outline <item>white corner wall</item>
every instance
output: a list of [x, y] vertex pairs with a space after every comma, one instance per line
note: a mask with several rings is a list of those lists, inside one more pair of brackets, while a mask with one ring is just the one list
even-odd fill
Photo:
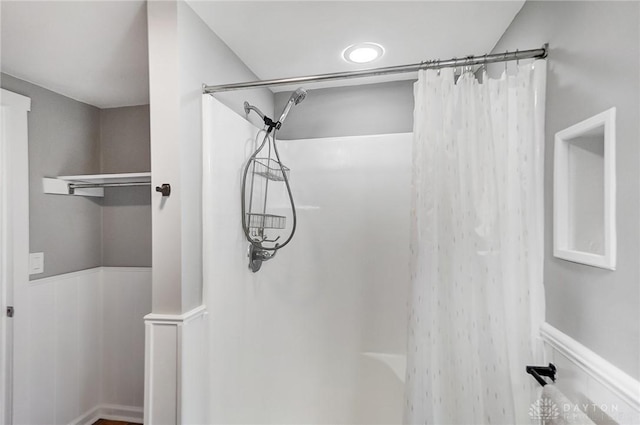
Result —
[[[147, 2], [149, 37], [151, 154], [152, 186], [168, 183], [172, 186], [172, 195], [165, 199], [158, 194], [152, 196], [154, 285], [153, 312], [160, 314], [183, 314], [201, 305], [202, 301], [202, 119], [201, 98], [203, 85], [258, 79], [184, 1], [169, 0]], [[267, 89], [220, 94], [225, 102], [236, 104], [235, 112], [242, 113], [242, 99], [249, 95], [265, 113], [271, 114], [273, 110], [273, 94]]]
[[[207, 381], [201, 378], [207, 363], [202, 344], [206, 339], [206, 319], [194, 319], [191, 315], [203, 316], [202, 208], [202, 85], [257, 79], [251, 71], [198, 16], [186, 2], [178, 0], [147, 2], [149, 41], [151, 155], [152, 187], [167, 183], [172, 185], [172, 195], [166, 199], [157, 194], [152, 195], [153, 281], [153, 314], [147, 317], [145, 399], [145, 424], [198, 423], [206, 411]], [[237, 114], [242, 114], [242, 101], [235, 102], [250, 93], [258, 99], [257, 104], [267, 113], [273, 113], [273, 94], [267, 89], [246, 92], [227, 93], [222, 97], [226, 100], [234, 99]]]
[[[178, 36], [180, 104], [180, 137], [176, 142], [180, 143], [181, 196], [182, 256], [182, 312], [188, 311], [202, 304], [202, 118], [202, 85], [240, 81], [250, 81], [258, 78], [246, 66], [185, 2], [179, 1], [178, 6]], [[272, 114], [273, 106], [273, 94], [267, 89], [259, 89], [219, 94], [225, 101], [234, 105], [236, 113], [243, 114], [243, 100], [249, 98], [264, 111]]]
[[208, 392], [208, 367], [207, 314], [206, 307], [202, 305], [182, 315], [148, 314], [145, 318], [145, 382], [149, 383], [145, 387], [144, 424], [205, 424]]
[[151, 310], [151, 268], [120, 268], [100, 267], [31, 281], [26, 290], [26, 304], [15, 317], [16, 326], [26, 331], [16, 335], [14, 377], [17, 385], [14, 394], [14, 425], [78, 425], [91, 424], [98, 418], [142, 421], [144, 373], [144, 315]]

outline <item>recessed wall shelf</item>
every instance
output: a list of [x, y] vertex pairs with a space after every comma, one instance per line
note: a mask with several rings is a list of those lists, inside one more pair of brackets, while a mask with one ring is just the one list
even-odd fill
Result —
[[616, 269], [616, 165], [615, 152], [616, 140], [615, 123], [616, 109], [612, 108], [559, 132], [555, 135], [554, 181], [554, 256], [569, 261], [612, 270]]
[[151, 172], [143, 172], [141, 173], [96, 174], [92, 175], [78, 175], [50, 177], [43, 178], [43, 189], [44, 193], [52, 194], [73, 195], [96, 197], [104, 197], [104, 187], [124, 187], [150, 185], [151, 181]]

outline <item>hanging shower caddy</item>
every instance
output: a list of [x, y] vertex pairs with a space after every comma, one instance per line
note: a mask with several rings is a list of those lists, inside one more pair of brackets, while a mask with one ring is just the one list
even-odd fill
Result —
[[[276, 142], [276, 133], [280, 128], [290, 109], [293, 105], [301, 102], [306, 95], [306, 91], [298, 88], [292, 95], [278, 121], [274, 121], [265, 115], [257, 108], [245, 101], [244, 108], [248, 115], [252, 110], [259, 114], [265, 123], [265, 127], [256, 135], [256, 142], [257, 148], [250, 157], [245, 165], [242, 181], [241, 206], [243, 231], [249, 243], [249, 269], [256, 273], [261, 267], [263, 262], [273, 258], [279, 250], [290, 242], [295, 232], [297, 220], [295, 206], [289, 182], [290, 169], [281, 162]], [[287, 229], [287, 216], [270, 213], [269, 201], [271, 185], [284, 183], [290, 203], [292, 220], [291, 232], [283, 239], [281, 230]]]
[[[249, 231], [252, 241], [258, 243], [263, 244], [267, 242], [277, 243], [281, 236], [270, 238], [267, 234], [269, 229], [276, 229], [280, 230], [286, 228], [286, 216], [271, 214], [267, 213], [268, 196], [269, 186], [271, 182], [282, 182], [289, 177], [289, 169], [278, 161], [269, 157], [265, 157], [257, 158], [251, 157], [248, 162], [249, 175], [250, 181], [249, 202], [249, 208], [245, 215], [245, 224]], [[267, 135], [268, 152], [271, 154], [272, 139]], [[262, 178], [262, 181], [258, 181], [257, 178]]]

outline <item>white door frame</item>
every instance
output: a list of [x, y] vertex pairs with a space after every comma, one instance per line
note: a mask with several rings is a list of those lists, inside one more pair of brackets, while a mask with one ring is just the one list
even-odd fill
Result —
[[7, 318], [7, 307], [14, 304], [14, 285], [28, 283], [29, 230], [29, 186], [28, 163], [28, 133], [27, 120], [31, 105], [30, 98], [2, 89], [0, 95], [0, 308], [0, 381], [0, 423], [11, 425], [13, 421], [12, 407], [13, 401], [12, 359], [14, 326], [11, 319]]

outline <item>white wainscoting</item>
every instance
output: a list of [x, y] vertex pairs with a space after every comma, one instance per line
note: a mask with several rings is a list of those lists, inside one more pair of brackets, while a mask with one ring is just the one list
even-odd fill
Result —
[[148, 425], [195, 424], [208, 424], [206, 417], [208, 404], [207, 368], [208, 352], [208, 318], [206, 306], [202, 305], [183, 314], [150, 314], [145, 316], [146, 340], [144, 424]]
[[151, 268], [103, 268], [102, 304], [103, 308], [103, 352], [102, 403], [113, 405], [142, 407], [144, 402], [144, 343], [145, 339], [144, 316], [151, 311]]
[[121, 268], [99, 267], [92, 269], [31, 281], [28, 285], [27, 307], [22, 310], [16, 305], [16, 314], [24, 313], [28, 322], [26, 335], [16, 339], [15, 354], [26, 360], [15, 364], [15, 375], [23, 384], [25, 390], [15, 394], [19, 399], [14, 400], [14, 424], [81, 425], [91, 423], [98, 418], [141, 421], [144, 389], [144, 315], [151, 310], [151, 268]]
[[552, 362], [557, 368], [557, 376], [556, 385], [571, 401], [575, 403], [598, 425], [611, 424], [640, 424], [640, 382], [636, 380], [586, 347], [547, 323], [541, 327], [541, 336], [545, 345], [545, 352], [548, 362]]

